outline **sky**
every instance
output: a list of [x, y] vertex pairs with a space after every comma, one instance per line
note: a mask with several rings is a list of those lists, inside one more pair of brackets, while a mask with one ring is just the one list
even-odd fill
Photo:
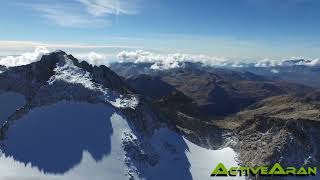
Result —
[[11, 0], [1, 2], [0, 11], [0, 56], [15, 55], [34, 50], [37, 46], [45, 47], [50, 50], [61, 49], [74, 54], [83, 55], [94, 52], [109, 58], [115, 57], [117, 53], [124, 51], [145, 51], [162, 54], [179, 53], [223, 58], [224, 57], [237, 59], [263, 59], [267, 58], [280, 59], [297, 57], [310, 58], [319, 58], [320, 46], [320, 0], [203, 0], [199, 1], [189, 0], [61, 0]]

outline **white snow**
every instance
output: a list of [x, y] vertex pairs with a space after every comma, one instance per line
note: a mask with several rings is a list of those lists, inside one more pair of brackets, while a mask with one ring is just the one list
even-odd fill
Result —
[[114, 106], [120, 108], [130, 107], [131, 109], [135, 109], [135, 107], [139, 104], [139, 100], [134, 96], [127, 98], [125, 98], [121, 95], [120, 94], [120, 98], [116, 98], [115, 100], [110, 100], [112, 99], [106, 100]]
[[[219, 163], [223, 163], [226, 167], [239, 166], [235, 160], [236, 158], [236, 154], [233, 149], [229, 148], [225, 148], [220, 150], [211, 150], [203, 148], [200, 147], [187, 140], [185, 140], [189, 148], [189, 152], [186, 153], [189, 161], [191, 165], [191, 169], [190, 170], [192, 175], [194, 179], [209, 179], [208, 177]], [[220, 180], [230, 179], [230, 177], [219, 177]], [[240, 177], [235, 177], [231, 179], [244, 179], [246, 178]]]
[[[121, 139], [126, 132], [132, 133], [125, 119], [115, 112], [115, 109], [101, 104], [93, 105], [93, 104], [69, 102], [61, 102], [57, 104], [34, 109], [27, 115], [15, 123], [15, 125], [9, 128], [9, 139], [4, 142], [6, 146], [3, 152], [8, 154], [3, 154], [0, 158], [0, 180], [5, 180], [9, 179], [16, 180], [67, 180], [71, 179], [84, 180], [94, 180], [107, 179], [118, 180], [129, 179], [127, 174], [129, 170], [125, 163], [125, 153], [122, 147], [122, 141]], [[150, 167], [142, 172], [142, 179], [162, 180], [165, 179], [197, 179], [211, 179], [210, 175], [214, 167], [221, 162], [227, 166], [236, 165], [235, 157], [236, 155], [232, 149], [228, 148], [216, 151], [204, 149], [193, 144], [176, 133], [170, 130], [164, 128], [157, 131], [150, 140], [151, 145], [154, 147], [160, 158], [159, 164], [154, 167]], [[35, 166], [43, 158], [44, 162], [55, 164], [55, 162], [64, 163], [68, 163], [68, 157], [75, 154], [74, 146], [81, 149], [80, 161], [62, 173], [55, 173], [40, 169], [46, 169], [46, 168]], [[29, 156], [34, 163], [26, 163], [30, 161], [17, 161], [23, 156]], [[95, 152], [105, 148], [103, 146], [109, 146], [110, 150], [99, 155]], [[101, 159], [96, 158], [102, 155]], [[53, 168], [51, 165], [46, 167]], [[138, 179], [136, 174], [133, 175]]]
[[[151, 141], [154, 146], [159, 153], [160, 151], [160, 162], [156, 168], [152, 168], [147, 170], [147, 176], [152, 177], [151, 180], [172, 179], [191, 179], [188, 175], [188, 171], [191, 173], [192, 179], [201, 180], [212, 179], [210, 176], [215, 167], [220, 163], [222, 163], [228, 167], [234, 166], [238, 166], [236, 160], [236, 153], [230, 148], [226, 148], [219, 150], [211, 150], [200, 147], [183, 138], [178, 134], [167, 129], [161, 129], [156, 132]], [[238, 177], [232, 179], [243, 179], [245, 178], [239, 177]], [[219, 178], [220, 179], [229, 179], [227, 178]], [[183, 155], [186, 155], [186, 160], [185, 158]], [[190, 166], [186, 165], [189, 163]]]
[[25, 65], [29, 64], [33, 62], [39, 61], [41, 59], [43, 55], [47, 54], [50, 52], [44, 47], [38, 47], [33, 51], [35, 52], [29, 52], [21, 54], [23, 55], [17, 56], [9, 56], [1, 58], [0, 59], [0, 65], [6, 66], [7, 67], [11, 67]]
[[49, 84], [53, 84], [56, 81], [64, 81], [73, 84], [80, 84], [84, 87], [91, 90], [101, 92], [103, 95], [103, 99], [107, 102], [118, 108], [126, 108], [126, 107], [130, 108], [135, 109], [139, 102], [137, 98], [133, 96], [129, 97], [125, 97], [115, 92], [103, 87], [99, 84], [93, 82], [89, 72], [86, 71], [74, 65], [72, 61], [66, 55], [64, 60], [59, 62], [57, 66], [54, 70], [55, 71], [55, 75], [51, 77], [48, 81]]
[[[71, 179], [84, 180], [94, 180], [107, 179], [118, 180], [129, 179], [128, 172], [134, 167], [128, 167], [125, 163], [125, 153], [122, 147], [122, 139], [125, 133], [133, 133], [124, 118], [117, 114], [114, 108], [108, 105], [71, 102], [61, 102], [53, 105], [36, 108], [32, 110], [24, 117], [16, 121], [14, 126], [10, 126], [8, 133], [9, 140], [4, 141], [5, 147], [0, 158], [0, 180], [5, 180], [9, 179], [16, 180], [67, 180]], [[153, 147], [156, 152], [159, 156], [159, 164], [153, 167], [149, 166], [144, 169], [137, 167], [135, 168], [143, 175], [139, 178], [134, 172], [132, 173], [136, 179], [147, 179], [156, 180], [171, 179], [198, 180], [212, 179], [211, 173], [218, 163], [223, 163], [228, 167], [237, 165], [235, 160], [236, 154], [232, 149], [228, 148], [217, 150], [210, 150], [202, 148], [192, 143], [184, 138], [180, 135], [168, 129], [163, 128], [156, 131], [150, 139], [146, 139]], [[52, 172], [61, 165], [66, 168], [64, 172]], [[76, 160], [74, 164], [69, 164], [69, 156], [74, 156]]]
[[[0, 180], [12, 179], [13, 180], [32, 180], [36, 179], [47, 180], [68, 180], [72, 179], [83, 180], [94, 180], [107, 179], [118, 180], [129, 179], [126, 175], [128, 169], [124, 162], [125, 153], [121, 145], [121, 139], [124, 132], [130, 132], [130, 129], [125, 119], [115, 112], [113, 108], [102, 105], [94, 105], [83, 103], [78, 103], [62, 102], [55, 105], [42, 108], [33, 109], [27, 116], [16, 122], [16, 126], [12, 127], [9, 133], [11, 135], [5, 144], [14, 148], [19, 147], [22, 149], [13, 149], [20, 152], [24, 155], [29, 155], [28, 150], [36, 151], [37, 153], [33, 160], [36, 162], [44, 156], [51, 156], [56, 159], [60, 160], [63, 165], [64, 156], [72, 155], [67, 153], [73, 152], [72, 147], [66, 145], [62, 146], [58, 141], [67, 141], [59, 138], [55, 133], [66, 135], [64, 129], [69, 128], [69, 123], [75, 127], [70, 129], [70, 133], [75, 133], [80, 142], [85, 141], [85, 136], [96, 137], [89, 133], [100, 133], [110, 136], [110, 152], [103, 155], [102, 159], [97, 161], [94, 157], [93, 153], [90, 146], [88, 150], [84, 148], [81, 154], [81, 161], [66, 172], [64, 173], [53, 173], [40, 171], [38, 167], [32, 166], [31, 163], [25, 164], [14, 159], [11, 155], [7, 157], [3, 153], [0, 159]], [[46, 124], [55, 119], [58, 121], [57, 124], [61, 124], [61, 130], [50, 130]], [[34, 136], [44, 136], [44, 138], [53, 137], [50, 142], [44, 142], [39, 137], [37, 141], [29, 139], [29, 134], [34, 134]], [[106, 124], [111, 123], [112, 127], [109, 132], [99, 131], [102, 130], [99, 126], [101, 122]], [[52, 143], [58, 146], [50, 146], [56, 148], [53, 154], [39, 154], [46, 152], [46, 146]], [[104, 148], [100, 145], [105, 145], [105, 143], [100, 144], [95, 142], [100, 140], [88, 138], [93, 142], [93, 148]], [[93, 128], [98, 132], [89, 131], [90, 126], [87, 133], [85, 124], [88, 124], [94, 120]], [[55, 114], [64, 109], [66, 110], [62, 119], [57, 119], [61, 116]], [[22, 141], [28, 140], [28, 147], [26, 147]], [[74, 107], [74, 112], [65, 113]], [[38, 134], [43, 132], [41, 129], [49, 133], [43, 134]], [[31, 128], [33, 131], [29, 133], [27, 128]], [[39, 121], [45, 121], [44, 123], [39, 125]], [[86, 118], [91, 116], [95, 119]], [[48, 164], [53, 163], [48, 160]], [[78, 141], [76, 138], [72, 141]], [[50, 127], [55, 128], [54, 125]], [[78, 122], [80, 124], [74, 124]], [[79, 134], [81, 131], [83, 134]]]
[[69, 58], [65, 57], [66, 59], [65, 61], [61, 61], [57, 66], [54, 71], [55, 71], [55, 75], [50, 78], [48, 82], [49, 84], [53, 84], [56, 81], [61, 80], [70, 83], [76, 84], [80, 84], [89, 89], [91, 89], [93, 90], [97, 88], [95, 84], [91, 81], [90, 73], [74, 65], [73, 62]]
[[[82, 159], [80, 163], [64, 174], [59, 174], [45, 173], [41, 171], [36, 167], [32, 167], [30, 163], [26, 165], [20, 162], [16, 161], [11, 157], [0, 156], [0, 168], [1, 170], [0, 179], [12, 179], [27, 180], [31, 179], [52, 180], [67, 180], [71, 179], [86, 180], [92, 180], [107, 179], [118, 180], [129, 179], [125, 172], [129, 171], [124, 163], [124, 152], [121, 147], [121, 138], [124, 132], [130, 131], [126, 122], [122, 117], [115, 113], [114, 113], [111, 118], [112, 125], [114, 132], [111, 137], [111, 153], [98, 162], [92, 157], [88, 151], [83, 151]], [[190, 171], [191, 173], [192, 179], [200, 180], [212, 179], [210, 175], [212, 171], [218, 163], [222, 162], [228, 167], [237, 165], [234, 159], [235, 157], [235, 152], [229, 148], [214, 151], [205, 149], [193, 144], [187, 140], [184, 139], [188, 148], [185, 152], [187, 159], [191, 165], [190, 170], [184, 159], [180, 158], [181, 154], [175, 154], [169, 151], [164, 151], [162, 146], [157, 146], [157, 150], [161, 150], [160, 158], [161, 164], [147, 170], [146, 179], [158, 180], [169, 179], [178, 179], [185, 177], [184, 179], [191, 179], [184, 172]], [[176, 134], [168, 130], [163, 129], [157, 136], [153, 138], [154, 143], [162, 143], [165, 141], [175, 144], [172, 140], [176, 140]], [[227, 178], [219, 177], [219, 179], [229, 179]], [[233, 179], [240, 179], [240, 177], [232, 178]], [[175, 145], [182, 146], [176, 143]]]

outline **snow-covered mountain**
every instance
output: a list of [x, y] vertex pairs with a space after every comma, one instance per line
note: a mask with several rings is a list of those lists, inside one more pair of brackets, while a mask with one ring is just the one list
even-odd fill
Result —
[[1, 149], [0, 166], [1, 170], [0, 179], [84, 179], [110, 179], [114, 180], [131, 179], [202, 179], [210, 179], [210, 175], [214, 167], [221, 162], [228, 166], [237, 164], [235, 160], [236, 154], [232, 149], [228, 148], [217, 150], [210, 150], [202, 148], [192, 143], [176, 132], [170, 120], [165, 119], [141, 97], [135, 94], [133, 90], [116, 74], [105, 66], [92, 66], [85, 62], [80, 62], [72, 56], [61, 51], [57, 51], [43, 56], [40, 61], [27, 65], [17, 67], [3, 68], [0, 74], [0, 121], [1, 125], [0, 138]]

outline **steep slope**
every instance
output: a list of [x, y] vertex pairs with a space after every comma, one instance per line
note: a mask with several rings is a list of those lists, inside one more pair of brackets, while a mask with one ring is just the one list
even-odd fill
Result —
[[[241, 72], [204, 66], [196, 63], [186, 63], [183, 67], [161, 71], [148, 68], [146, 64], [142, 64], [124, 63], [125, 64], [118, 63], [110, 66], [120, 75], [123, 75], [138, 92], [147, 95], [161, 91], [159, 88], [163, 88], [163, 92], [173, 92], [170, 86], [181, 92], [194, 101], [202, 112], [208, 116], [223, 116], [237, 112], [244, 108], [265, 98], [283, 94], [305, 94], [312, 91], [312, 88], [305, 86], [283, 81], [274, 80], [248, 72]], [[157, 77], [157, 81], [166, 84], [166, 86], [151, 86], [150, 88], [144, 89], [142, 88], [147, 84], [156, 84], [150, 80]], [[147, 74], [150, 77], [146, 78]], [[134, 75], [130, 74], [131, 71]]]
[[213, 122], [218, 126], [228, 127], [232, 128], [239, 142], [234, 147], [239, 154], [239, 161], [243, 164], [249, 166], [255, 166], [275, 163], [279, 162], [284, 165], [289, 166], [313, 165], [317, 165], [320, 160], [319, 147], [318, 143], [320, 135], [320, 102], [315, 99], [310, 99], [308, 94], [306, 97], [279, 96], [266, 99], [251, 106], [247, 109], [225, 119], [220, 122]]
[[127, 82], [136, 92], [150, 98], [154, 99], [158, 99], [170, 94], [171, 92], [175, 91], [175, 88], [162, 80], [160, 77], [145, 75], [147, 74], [141, 74], [141, 75], [128, 79]]
[[249, 73], [238, 73], [226, 70], [218, 70], [211, 72], [207, 72], [200, 70], [194, 70], [182, 69], [172, 72], [163, 74], [162, 79], [166, 82], [182, 92], [196, 102], [204, 113], [209, 115], [222, 116], [237, 112], [246, 107], [265, 98], [277, 95], [290, 93], [295, 94], [308, 92], [311, 88], [309, 88], [298, 85], [282, 82], [269, 81]]
[[[152, 84], [157, 84], [154, 79], [166, 84], [168, 88], [164, 88], [164, 92], [172, 91], [168, 94], [163, 96], [152, 97], [153, 104], [167, 117], [172, 120], [180, 132], [191, 141], [196, 144], [205, 148], [216, 149], [221, 147], [230, 145], [236, 149], [239, 154], [239, 160], [244, 164], [253, 165], [257, 165], [276, 162], [279, 160], [276, 151], [277, 147], [285, 151], [288, 147], [285, 145], [289, 137], [293, 137], [301, 143], [296, 133], [292, 129], [286, 130], [286, 121], [291, 122], [292, 118], [304, 119], [308, 121], [317, 119], [319, 112], [314, 104], [308, 101], [298, 100], [297, 96], [305, 96], [306, 95], [310, 98], [317, 98], [316, 93], [312, 93], [314, 89], [301, 85], [278, 80], [271, 79], [248, 72], [240, 72], [223, 69], [212, 68], [189, 64], [188, 66], [181, 68], [152, 72], [141, 70], [145, 68], [134, 68], [140, 65], [128, 68], [136, 73], [140, 71], [147, 73], [148, 75], [145, 74], [132, 76], [127, 80], [138, 93], [147, 95], [153, 92], [159, 92], [159, 86], [152, 86]], [[270, 129], [275, 129], [274, 132], [267, 135], [267, 140], [263, 139], [259, 140], [265, 132], [261, 132], [255, 124], [263, 124], [260, 126]], [[283, 123], [277, 124], [277, 119], [284, 119]], [[144, 85], [150, 83], [150, 88], [144, 89]], [[302, 150], [298, 152], [304, 157], [306, 153]], [[299, 129], [300, 124], [291, 123]], [[264, 121], [271, 122], [270, 128]], [[304, 146], [297, 145], [297, 149]], [[271, 140], [274, 137], [280, 137], [277, 139]], [[256, 160], [254, 156], [261, 157]], [[287, 160], [293, 157], [287, 156]], [[129, 64], [125, 64], [125, 69]], [[174, 86], [174, 90], [170, 89]], [[283, 155], [283, 151], [279, 154]], [[282, 131], [286, 132], [284, 135]]]
[[[268, 78], [250, 73], [233, 71], [223, 69], [205, 68], [195, 68], [191, 66], [187, 67], [156, 72], [142, 71], [150, 75], [147, 79], [145, 75], [131, 76], [128, 81], [138, 79], [141, 81], [134, 88], [141, 89], [143, 84], [148, 83], [152, 77], [161, 77], [161, 81], [175, 88], [170, 94], [162, 97], [156, 97], [154, 102], [162, 112], [174, 120], [180, 132], [193, 142], [201, 146], [213, 149], [218, 148], [224, 145], [229, 145], [235, 149], [238, 154], [238, 161], [244, 165], [253, 166], [271, 164], [278, 162], [284, 165], [294, 166], [309, 165], [316, 165], [320, 162], [317, 143], [320, 137], [319, 124], [320, 117], [319, 92], [306, 86], [275, 79]], [[217, 115], [230, 115], [221, 120]], [[203, 107], [210, 105], [209, 111], [204, 111]], [[215, 110], [224, 113], [220, 114], [215, 113]], [[233, 140], [233, 143], [229, 143], [228, 140]], [[234, 112], [239, 112], [233, 116]], [[137, 91], [143, 94], [143, 91]]]
[[[158, 113], [144, 98], [134, 94], [133, 90], [118, 76], [105, 66], [92, 66], [85, 62], [81, 62], [60, 50], [43, 56], [40, 61], [24, 66], [12, 67], [0, 74], [0, 98], [5, 101], [0, 101], [0, 107], [8, 107], [7, 111], [0, 111], [1, 123], [0, 145], [1, 151], [0, 166], [7, 170], [0, 178], [26, 179], [30, 178], [47, 179], [100, 179], [111, 178], [116, 180], [129, 179], [201, 179], [210, 175], [212, 166], [208, 167], [209, 160], [195, 167], [191, 166], [201, 154], [206, 153], [212, 156], [211, 162], [220, 161], [221, 154], [226, 153], [226, 164], [236, 165], [235, 154], [230, 148], [217, 151], [204, 149], [191, 143], [173, 130], [175, 127], [173, 123]], [[12, 106], [7, 103], [8, 99], [15, 102]]]

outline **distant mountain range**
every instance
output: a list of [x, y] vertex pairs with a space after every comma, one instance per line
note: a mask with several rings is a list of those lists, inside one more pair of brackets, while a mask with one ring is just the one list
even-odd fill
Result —
[[[317, 66], [300, 65], [308, 62], [303, 60], [285, 61], [282, 66], [268, 67], [216, 67], [206, 66], [200, 63], [185, 63], [177, 68], [165, 69], [151, 69], [152, 63], [113, 63], [108, 67], [91, 65], [61, 51], [57, 51], [43, 56], [40, 61], [17, 67], [0, 67], [0, 106], [3, 110], [0, 114], [0, 147], [5, 159], [1, 159], [0, 163], [17, 164], [32, 164], [23, 168], [37, 168], [37, 176], [46, 179], [57, 174], [62, 175], [57, 179], [70, 179], [66, 174], [74, 171], [88, 161], [82, 162], [87, 153], [98, 164], [107, 164], [109, 168], [102, 166], [103, 178], [108, 177], [115, 179], [203, 179], [210, 176], [212, 170], [205, 162], [213, 160], [203, 154], [215, 155], [220, 151], [229, 153], [223, 157], [231, 162], [251, 166], [265, 165], [279, 162], [285, 165], [317, 165], [320, 161], [319, 145], [320, 125], [320, 95], [315, 76], [320, 72]], [[227, 151], [231, 147], [235, 152]], [[114, 164], [118, 167], [109, 167]], [[192, 163], [198, 163], [194, 167]], [[202, 162], [198, 161], [202, 157]]]
[[257, 74], [273, 78], [276, 78], [291, 82], [298, 83], [318, 88], [320, 87], [320, 79], [319, 75], [320, 71], [320, 66], [318, 65], [307, 65], [311, 62], [310, 61], [301, 59], [297, 60], [289, 60], [285, 61], [280, 65], [272, 67], [255, 67], [253, 66], [240, 68], [236, 68], [233, 70], [248, 71]]
[[[228, 138], [235, 139], [235, 143], [230, 145], [239, 153], [239, 159], [243, 164], [252, 166], [270, 164], [277, 162], [281, 162], [288, 165], [293, 164], [298, 165], [305, 162], [315, 165], [319, 162], [318, 146], [316, 145], [319, 129], [320, 112], [319, 93], [316, 84], [312, 84], [313, 75], [319, 75], [318, 67], [313, 67], [291, 64], [300, 64], [303, 60], [284, 62], [289, 66], [269, 67], [221, 68], [206, 66], [199, 63], [187, 63], [182, 67], [159, 71], [148, 68], [149, 64], [133, 64], [127, 63], [110, 65], [111, 69], [123, 76], [126, 80], [137, 92], [149, 97], [170, 119], [174, 119], [179, 131], [195, 143], [206, 148], [220, 148]], [[303, 81], [299, 78], [292, 80], [282, 75], [281, 71], [298, 76], [304, 75], [310, 81]], [[280, 73], [274, 73], [270, 70], [277, 68]], [[144, 88], [146, 84], [149, 88]]]

